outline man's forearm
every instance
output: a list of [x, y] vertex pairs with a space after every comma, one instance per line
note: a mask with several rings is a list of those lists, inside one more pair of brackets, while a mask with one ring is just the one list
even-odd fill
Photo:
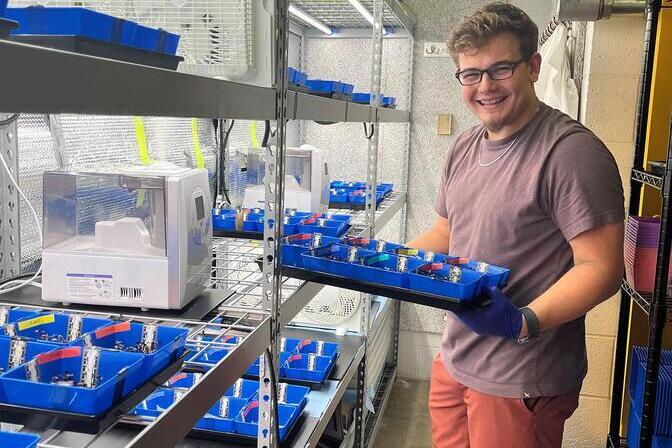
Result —
[[406, 243], [407, 247], [431, 251], [437, 253], [448, 254], [449, 248], [449, 235], [443, 234], [433, 229], [431, 229], [422, 233], [412, 240]]
[[[596, 306], [616, 293], [619, 287], [622, 272], [609, 267], [603, 267], [590, 263], [576, 264], [550, 288], [527, 306], [532, 309], [538, 317], [541, 331], [553, 328], [580, 317]], [[526, 327], [524, 326], [522, 335], [526, 335]]]

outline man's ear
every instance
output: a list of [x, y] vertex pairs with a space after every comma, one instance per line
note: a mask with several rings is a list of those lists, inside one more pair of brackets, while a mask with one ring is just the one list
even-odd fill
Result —
[[528, 64], [530, 69], [530, 77], [532, 82], [536, 82], [538, 80], [541, 66], [542, 59], [539, 52], [535, 52], [531, 57]]

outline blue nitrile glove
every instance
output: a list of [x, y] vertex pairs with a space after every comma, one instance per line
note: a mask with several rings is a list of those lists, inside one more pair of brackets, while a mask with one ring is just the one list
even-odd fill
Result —
[[457, 311], [455, 313], [460, 320], [468, 327], [476, 333], [480, 335], [489, 335], [503, 337], [509, 339], [518, 339], [521, 332], [523, 320], [523, 316], [521, 312], [499, 288], [495, 287], [488, 287], [485, 291], [491, 302], [483, 307]]

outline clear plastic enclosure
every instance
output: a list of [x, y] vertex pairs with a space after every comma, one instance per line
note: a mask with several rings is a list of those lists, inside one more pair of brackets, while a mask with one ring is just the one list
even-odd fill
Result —
[[65, 252], [90, 252], [145, 256], [166, 256], [165, 182], [163, 177], [142, 175], [129, 175], [116, 173], [46, 172], [44, 176], [43, 228], [43, 248]]

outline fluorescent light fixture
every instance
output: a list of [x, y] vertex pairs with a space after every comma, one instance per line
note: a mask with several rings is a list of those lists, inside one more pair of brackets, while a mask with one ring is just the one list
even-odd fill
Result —
[[[351, 5], [373, 26], [374, 23], [374, 19], [372, 15], [364, 5], [358, 0], [348, 0]], [[384, 26], [382, 31], [383, 35], [388, 34]]]
[[331, 29], [323, 23], [314, 18], [306, 13], [300, 9], [290, 4], [289, 9], [289, 13], [302, 20], [317, 29], [328, 35], [332, 35], [333, 33]]

